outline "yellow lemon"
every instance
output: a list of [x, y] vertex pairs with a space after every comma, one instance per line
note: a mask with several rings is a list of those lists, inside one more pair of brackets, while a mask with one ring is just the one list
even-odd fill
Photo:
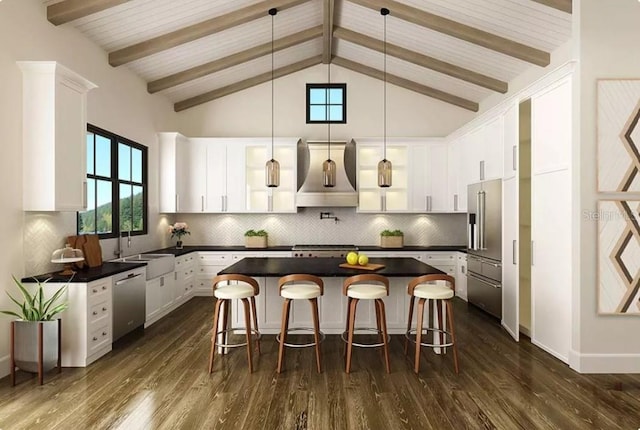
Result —
[[357, 253], [352, 251], [353, 252], [349, 252], [346, 257], [346, 260], [348, 264], [354, 265], [358, 263], [358, 255]]
[[368, 264], [369, 259], [368, 256], [364, 255], [365, 254], [360, 254], [358, 258], [358, 264], [363, 266]]

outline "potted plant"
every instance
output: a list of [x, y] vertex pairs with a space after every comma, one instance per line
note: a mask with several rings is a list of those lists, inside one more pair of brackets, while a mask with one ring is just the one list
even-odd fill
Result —
[[177, 236], [176, 249], [183, 249], [183, 244], [181, 238], [185, 235], [190, 234], [187, 223], [181, 222], [177, 222], [169, 226], [169, 231], [171, 234], [171, 238]]
[[395, 229], [397, 230], [383, 230], [381, 233], [381, 247], [386, 248], [399, 248], [403, 247], [403, 238], [404, 236], [401, 230]]
[[59, 321], [54, 317], [68, 308], [68, 303], [64, 302], [58, 303], [67, 289], [67, 284], [57, 290], [49, 299], [45, 299], [44, 286], [48, 280], [41, 282], [34, 278], [37, 287], [35, 293], [31, 294], [23, 284], [14, 275], [13, 279], [23, 297], [22, 303], [7, 292], [8, 297], [19, 307], [17, 311], [4, 310], [0, 312], [18, 318], [12, 323], [14, 332], [14, 344], [12, 345], [15, 365], [24, 371], [38, 373], [39, 369], [38, 364], [39, 344], [38, 337], [39, 325], [42, 325], [42, 372], [52, 369], [57, 365], [59, 354]]
[[266, 248], [268, 240], [268, 234], [265, 230], [261, 230], [255, 231], [257, 230], [250, 229], [244, 233], [245, 239], [245, 248]]

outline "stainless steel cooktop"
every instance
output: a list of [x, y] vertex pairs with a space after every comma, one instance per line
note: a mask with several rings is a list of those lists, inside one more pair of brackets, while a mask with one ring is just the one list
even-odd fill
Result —
[[296, 257], [327, 257], [344, 258], [349, 251], [358, 251], [358, 247], [354, 245], [332, 244], [301, 244], [292, 246], [293, 256]]

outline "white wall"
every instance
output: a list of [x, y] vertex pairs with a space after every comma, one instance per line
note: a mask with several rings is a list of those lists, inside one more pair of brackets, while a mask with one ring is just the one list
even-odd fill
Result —
[[[3, 210], [3, 219], [0, 223], [0, 285], [13, 292], [11, 274], [19, 277], [48, 271], [51, 267], [49, 261], [51, 252], [62, 245], [66, 236], [75, 233], [75, 213], [22, 213], [22, 114], [21, 73], [15, 62], [19, 60], [56, 60], [98, 85], [88, 96], [88, 122], [129, 138], [149, 147], [149, 236], [134, 239], [133, 245], [141, 250], [162, 246], [167, 240], [165, 220], [157, 215], [158, 199], [158, 186], [156, 131], [175, 129], [172, 105], [162, 97], [147, 95], [145, 83], [125, 68], [115, 69], [108, 65], [106, 53], [69, 26], [56, 27], [46, 21], [46, 9], [40, 0], [5, 0], [0, 2], [0, 114], [0, 140], [3, 150], [0, 162], [0, 198]], [[0, 321], [0, 376], [8, 373], [9, 329], [9, 317], [1, 316]], [[115, 240], [102, 242], [104, 257], [112, 256]], [[3, 292], [0, 296], [0, 310], [12, 306]]]
[[[640, 78], [640, 56], [638, 52], [640, 12], [640, 3], [636, 0], [582, 0], [580, 9], [580, 37], [581, 121], [580, 125], [581, 171], [581, 211], [596, 211], [598, 198], [612, 198], [610, 194], [598, 194], [596, 190], [596, 80], [602, 78], [617, 79]], [[597, 316], [597, 256], [596, 252], [597, 234], [597, 222], [583, 217], [581, 221], [581, 281], [579, 286], [581, 335], [579, 355], [581, 370], [587, 372], [640, 372], [640, 318], [631, 316]]]
[[[271, 136], [271, 83], [268, 82], [178, 113], [178, 131], [187, 136], [222, 136], [227, 137], [250, 136]], [[388, 84], [387, 91], [387, 137], [444, 137], [474, 117], [473, 112]], [[331, 125], [331, 139], [348, 139], [352, 137], [383, 136], [383, 82], [332, 64], [331, 83], [347, 83], [347, 124]], [[317, 66], [274, 80], [274, 133], [278, 136], [293, 136], [308, 139], [327, 139], [327, 125], [306, 125], [305, 94], [306, 83], [325, 83], [327, 79], [327, 65]]]

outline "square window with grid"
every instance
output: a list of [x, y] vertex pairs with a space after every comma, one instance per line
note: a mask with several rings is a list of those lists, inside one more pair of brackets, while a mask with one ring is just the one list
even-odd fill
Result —
[[346, 84], [307, 84], [306, 89], [306, 123], [346, 123]]

